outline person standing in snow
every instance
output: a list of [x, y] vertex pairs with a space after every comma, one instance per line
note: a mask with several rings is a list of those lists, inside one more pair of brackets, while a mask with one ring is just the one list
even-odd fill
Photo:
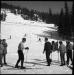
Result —
[[72, 44], [68, 41], [66, 41], [66, 48], [67, 60], [67, 67], [69, 64], [69, 60], [70, 58], [72, 63], [72, 48], [73, 48]]
[[11, 36], [10, 34], [10, 38], [11, 40]]
[[24, 59], [24, 55], [23, 51], [24, 49], [28, 49], [30, 48], [26, 47], [25, 48], [26, 38], [23, 38], [21, 42], [19, 43], [18, 50], [18, 55], [19, 57], [15, 66], [15, 68], [18, 68], [18, 65], [21, 60], [21, 69], [24, 69], [26, 67], [23, 67]]
[[61, 65], [60, 66], [66, 65], [65, 64], [65, 58], [66, 48], [62, 41], [59, 41], [60, 46], [59, 47], [60, 55], [61, 61]]
[[41, 42], [41, 38], [39, 38], [40, 43]]
[[72, 66], [73, 64], [72, 74], [74, 74], [74, 38], [73, 41], [73, 55]]
[[0, 64], [2, 68], [3, 64], [2, 61], [3, 55], [3, 53], [4, 47], [2, 43], [2, 40], [0, 38]]
[[55, 42], [55, 50], [59, 51], [58, 50], [58, 42], [59, 41]]
[[51, 44], [48, 40], [48, 38], [45, 38], [45, 42], [44, 49], [43, 53], [46, 52], [46, 57], [47, 63], [48, 65], [46, 66], [50, 66], [51, 61], [50, 57], [51, 49]]
[[2, 43], [4, 47], [3, 54], [4, 62], [5, 66], [7, 63], [6, 62], [6, 58], [7, 50], [7, 46], [6, 39], [4, 39], [3, 38]]
[[55, 51], [55, 43], [56, 42], [52, 41], [52, 51]]

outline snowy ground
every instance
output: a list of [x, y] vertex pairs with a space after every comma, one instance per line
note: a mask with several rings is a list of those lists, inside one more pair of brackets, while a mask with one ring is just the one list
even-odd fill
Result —
[[[16, 19], [14, 15], [12, 16], [15, 18], [14, 21], [10, 20], [9, 22], [9, 19], [11, 17], [7, 16], [10, 17], [8, 18], [7, 18], [6, 22], [1, 22], [1, 37], [2, 39], [5, 38], [8, 44], [7, 53], [8, 51], [7, 58], [6, 56], [7, 60], [8, 65], [7, 66], [3, 66], [1, 69], [1, 74], [72, 74], [72, 70], [65, 65], [66, 66], [59, 66], [60, 64], [60, 58], [58, 58], [58, 53], [57, 51], [53, 52], [51, 56], [52, 60], [51, 66], [49, 67], [50, 66], [45, 66], [47, 65], [46, 61], [45, 54], [41, 53], [43, 52], [44, 44], [44, 37], [43, 37], [37, 36], [39, 35], [48, 36], [48, 34], [46, 35], [47, 34], [43, 32], [49, 31], [48, 30], [52, 32], [55, 31], [54, 34], [55, 34], [56, 31], [56, 36], [57, 34], [56, 29], [49, 27], [45, 26], [45, 25], [43, 22], [42, 24], [44, 24], [44, 26], [42, 26], [41, 27], [41, 23], [32, 22], [27, 22], [27, 21], [23, 24], [15, 21], [15, 19]], [[26, 69], [22, 69], [24, 70], [14, 68], [16, 62], [18, 57], [17, 53], [17, 49], [18, 45], [21, 40], [21, 38], [26, 37], [24, 36], [26, 32], [27, 36], [26, 35], [27, 40], [27, 43], [29, 47], [29, 49], [28, 54], [25, 50], [24, 52], [24, 56], [25, 58], [24, 62], [24, 66], [26, 66]], [[49, 37], [49, 41], [56, 40], [54, 41], [58, 41], [55, 39], [51, 39], [51, 34], [50, 32]], [[41, 42], [38, 41], [38, 39], [39, 37], [41, 38]], [[11, 38], [10, 40], [10, 36], [11, 34]], [[27, 59], [26, 61], [26, 57], [27, 55]], [[18, 21], [20, 21], [19, 19]], [[65, 42], [64, 43], [65, 45]]]

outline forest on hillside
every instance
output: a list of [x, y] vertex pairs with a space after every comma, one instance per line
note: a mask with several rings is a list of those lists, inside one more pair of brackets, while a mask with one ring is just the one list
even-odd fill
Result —
[[[58, 13], [54, 14], [52, 14], [52, 10], [49, 6], [49, 12], [41, 12], [33, 9], [29, 10], [28, 8], [24, 8], [17, 6], [10, 5], [5, 3], [1, 3], [1, 9], [8, 9], [12, 12], [10, 13], [14, 13], [16, 16], [16, 14], [20, 14], [23, 18], [27, 20], [40, 21], [46, 22], [48, 24], [52, 23], [58, 26], [58, 28], [59, 36], [60, 36], [67, 39], [74, 39], [72, 38], [74, 35], [74, 20], [73, 22], [74, 16], [74, 0], [72, 5], [72, 9], [70, 12], [68, 6], [67, 1], [64, 2], [64, 6], [65, 12], [62, 7], [61, 10], [59, 14]], [[6, 14], [4, 13], [0, 13], [0, 17], [1, 15], [0, 20], [1, 22], [2, 20], [5, 21]]]

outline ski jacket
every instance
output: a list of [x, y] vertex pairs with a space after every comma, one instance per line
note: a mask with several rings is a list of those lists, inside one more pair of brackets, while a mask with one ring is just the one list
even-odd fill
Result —
[[22, 50], [26, 49], [30, 49], [27, 47], [26, 41], [25, 43], [21, 42], [20, 42], [18, 46], [18, 50], [24, 51]]
[[3, 43], [2, 43], [4, 47], [3, 52], [3, 54], [7, 54], [7, 43], [5, 42]]
[[3, 54], [3, 51], [4, 47], [1, 43], [0, 45], [0, 54]]
[[66, 48], [64, 44], [61, 44], [59, 47], [59, 51], [63, 53], [67, 52], [66, 51]]
[[66, 46], [66, 50], [73, 50], [73, 45], [71, 44], [67, 44]]
[[49, 52], [51, 52], [51, 43], [50, 42], [46, 42], [44, 46], [44, 51]]

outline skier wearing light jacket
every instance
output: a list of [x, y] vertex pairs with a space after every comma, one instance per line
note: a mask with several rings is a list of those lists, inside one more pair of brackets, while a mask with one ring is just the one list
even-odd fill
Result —
[[23, 68], [24, 57], [23, 50], [26, 49], [30, 49], [24, 45], [26, 42], [26, 38], [24, 38], [23, 37], [22, 42], [19, 43], [18, 50], [18, 55], [19, 57], [15, 66], [15, 68], [18, 68], [18, 65], [21, 60], [21, 69], [25, 68], [24, 66]]
[[65, 64], [65, 58], [66, 48], [62, 41], [59, 41], [60, 46], [59, 47], [60, 55], [61, 61], [61, 65], [60, 66], [66, 65]]

